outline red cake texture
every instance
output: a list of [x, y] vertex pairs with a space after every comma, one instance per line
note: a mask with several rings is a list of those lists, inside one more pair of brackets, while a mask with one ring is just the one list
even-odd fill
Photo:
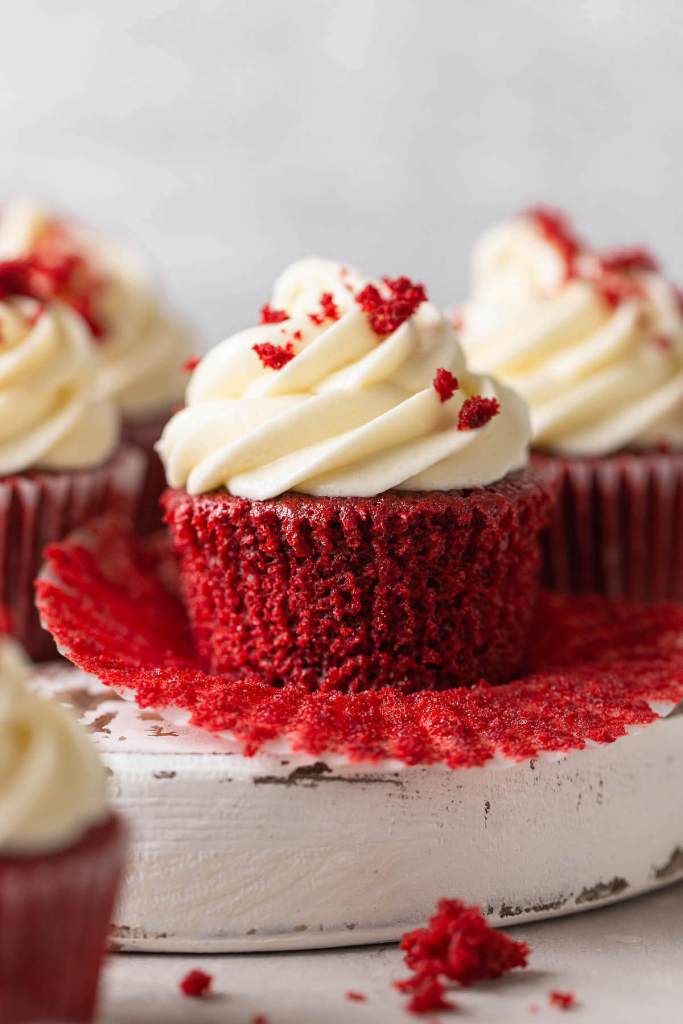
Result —
[[494, 683], [509, 680], [522, 664], [537, 595], [538, 533], [547, 520], [549, 496], [532, 475], [522, 472], [489, 487], [465, 492], [388, 493], [372, 498], [317, 498], [291, 494], [272, 501], [251, 501], [221, 492], [192, 497], [181, 491], [168, 491], [162, 501], [180, 562], [185, 598], [199, 653], [208, 671], [255, 673], [274, 686], [303, 684], [306, 688], [356, 692], [390, 685], [406, 692], [473, 684], [483, 677]]
[[99, 977], [111, 916], [124, 862], [126, 831], [118, 818], [111, 817], [107, 822], [90, 830], [77, 844], [61, 852], [29, 856], [0, 856], [0, 1022], [67, 1021], [81, 1024], [94, 1020]]
[[563, 992], [554, 990], [549, 993], [549, 1002], [551, 1006], [561, 1010], [568, 1010], [574, 1008], [576, 1005], [576, 995], [572, 992]]
[[534, 454], [533, 465], [550, 483], [558, 487], [558, 498], [549, 529], [543, 539], [544, 561], [543, 582], [553, 589], [572, 593], [595, 592], [612, 597], [644, 602], [683, 598], [683, 452], [652, 452], [619, 453], [597, 458]]
[[41, 618], [69, 660], [122, 692], [133, 690], [141, 707], [181, 709], [197, 727], [232, 734], [248, 757], [277, 739], [313, 757], [335, 752], [353, 762], [395, 759], [411, 765], [443, 763], [454, 769], [482, 765], [498, 754], [517, 760], [584, 747], [588, 743], [611, 743], [633, 727], [646, 725], [659, 718], [651, 704], [672, 706], [683, 699], [683, 605], [640, 606], [588, 596], [541, 593], [526, 674], [501, 687], [482, 682], [473, 687], [405, 694], [393, 687], [356, 693], [310, 691], [301, 683], [274, 688], [253, 672], [208, 674], [196, 652], [187, 614], [178, 593], [177, 562], [165, 539], [142, 543], [113, 519], [92, 525], [87, 538], [80, 534], [48, 549], [46, 576], [37, 583]]
[[180, 982], [180, 989], [183, 994], [188, 997], [199, 998], [206, 996], [210, 993], [213, 977], [200, 970], [196, 969], [189, 972]]
[[141, 475], [140, 457], [133, 449], [122, 448], [107, 464], [99, 468], [59, 473], [34, 473], [0, 479], [0, 604], [9, 618], [11, 631], [35, 661], [55, 657], [55, 648], [51, 637], [41, 628], [34, 602], [34, 581], [40, 569], [45, 545], [61, 538], [90, 519], [112, 508], [130, 510], [138, 499]]
[[529, 948], [526, 943], [515, 941], [488, 925], [480, 909], [452, 899], [441, 899], [437, 906], [437, 913], [429, 919], [427, 926], [407, 933], [402, 937], [400, 948], [405, 951], [405, 963], [412, 973], [409, 978], [395, 983], [395, 987], [412, 996], [407, 1008], [416, 1014], [437, 1009], [454, 1008], [443, 999], [446, 989], [443, 978], [466, 988], [479, 981], [495, 979], [512, 969], [527, 966]]

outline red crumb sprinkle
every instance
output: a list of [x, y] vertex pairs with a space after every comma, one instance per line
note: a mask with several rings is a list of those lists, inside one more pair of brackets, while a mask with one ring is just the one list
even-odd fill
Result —
[[649, 250], [644, 247], [631, 246], [611, 250], [601, 256], [601, 262], [606, 270], [618, 273], [649, 272], [658, 272], [660, 268], [659, 262]]
[[[411, 996], [405, 1007], [411, 1013], [418, 1015], [440, 1010], [456, 1010], [458, 1005], [445, 999], [446, 987], [436, 976], [425, 975], [415, 980], [415, 984], [410, 990]], [[401, 982], [394, 986], [403, 991], [407, 989], [401, 989]]]
[[562, 211], [549, 207], [539, 206], [527, 210], [524, 215], [533, 220], [544, 238], [558, 249], [565, 263], [567, 278], [571, 277], [574, 271], [574, 263], [582, 248], [581, 244], [570, 221]]
[[458, 420], [458, 430], [464, 430], [477, 429], [487, 425], [490, 420], [500, 412], [500, 406], [497, 398], [487, 398], [480, 396], [473, 396], [465, 400], [460, 410]]
[[368, 316], [370, 325], [375, 333], [381, 336], [389, 335], [400, 327], [417, 309], [427, 299], [426, 290], [422, 284], [415, 284], [406, 277], [392, 278], [386, 277], [382, 279], [387, 294], [383, 294], [377, 286], [369, 284], [356, 295], [356, 301]]
[[572, 992], [563, 992], [555, 990], [550, 992], [549, 997], [549, 1002], [551, 1006], [563, 1010], [568, 1010], [576, 1006], [576, 995]]
[[289, 316], [286, 311], [273, 308], [267, 303], [261, 308], [260, 315], [260, 322], [262, 325], [279, 323], [288, 320]]
[[188, 997], [198, 998], [203, 997], [209, 994], [213, 979], [213, 977], [200, 970], [192, 970], [184, 977], [180, 983], [180, 988], [183, 994]]
[[352, 990], [348, 990], [345, 994], [346, 999], [356, 1002], [367, 1002], [367, 996], [360, 992]]
[[337, 321], [341, 315], [337, 306], [331, 293], [324, 293], [321, 295], [320, 302], [321, 310], [326, 320]]
[[439, 396], [441, 402], [445, 402], [450, 399], [459, 387], [458, 379], [449, 371], [444, 368], [438, 368], [432, 383], [435, 390]]
[[182, 364], [182, 368], [183, 372], [190, 373], [194, 372], [194, 371], [200, 363], [201, 361], [200, 357], [191, 356]]
[[268, 1024], [268, 1019], [265, 1015], [259, 1014], [252, 1018], [251, 1024]]
[[406, 990], [414, 990], [425, 977], [435, 978], [442, 975], [466, 988], [479, 981], [497, 978], [513, 968], [526, 967], [529, 953], [529, 945], [512, 939], [488, 925], [479, 907], [465, 905], [461, 900], [441, 899], [437, 905], [437, 913], [430, 918], [427, 927], [405, 933], [399, 947], [405, 951], [405, 963], [413, 973], [413, 977], [402, 983]]
[[293, 359], [295, 354], [291, 341], [284, 346], [275, 345], [269, 342], [254, 344], [253, 349], [261, 361], [264, 367], [277, 370], [282, 368]]

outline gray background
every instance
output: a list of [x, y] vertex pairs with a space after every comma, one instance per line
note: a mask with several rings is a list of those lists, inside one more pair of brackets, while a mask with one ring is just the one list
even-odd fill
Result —
[[566, 205], [596, 241], [644, 241], [656, 247], [674, 274], [683, 279], [682, 206], [683, 3], [679, 0], [249, 0], [109, 0], [13, 0], [4, 4], [0, 68], [0, 196], [19, 190], [39, 195], [105, 227], [132, 236], [154, 257], [176, 304], [193, 317], [207, 343], [252, 322], [276, 272], [292, 258], [311, 253], [338, 257], [379, 273], [409, 272], [425, 280], [435, 300], [450, 303], [463, 293], [468, 246], [490, 221], [538, 200]]

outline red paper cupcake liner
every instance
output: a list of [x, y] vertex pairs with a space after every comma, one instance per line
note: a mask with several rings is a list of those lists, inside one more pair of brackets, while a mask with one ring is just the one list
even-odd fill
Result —
[[78, 666], [129, 697], [133, 691], [140, 706], [182, 713], [194, 725], [235, 739], [248, 756], [274, 743], [315, 757], [337, 755], [351, 762], [397, 760], [410, 764], [444, 763], [453, 769], [481, 765], [497, 756], [522, 759], [584, 747], [588, 743], [611, 743], [635, 727], [649, 724], [683, 699], [683, 604], [644, 607], [598, 597], [542, 593], [536, 617], [528, 672], [511, 683], [405, 694], [392, 687], [355, 693], [309, 689], [291, 682], [275, 689], [253, 672], [209, 674], [196, 651], [188, 617], [179, 594], [175, 556], [164, 538], [142, 544], [114, 522], [104, 521], [90, 526], [87, 536], [76, 536], [52, 547], [38, 589], [41, 614], [64, 654]]
[[134, 515], [135, 528], [143, 535], [148, 534], [161, 527], [162, 521], [161, 496], [167, 486], [164, 467], [154, 447], [172, 413], [171, 409], [146, 420], [125, 420], [123, 424], [123, 437], [125, 441], [136, 446], [143, 453], [145, 460], [145, 471], [139, 499]]
[[558, 497], [551, 525], [543, 539], [544, 553], [543, 582], [553, 589], [573, 593], [592, 592], [639, 602], [651, 602], [668, 599], [683, 600], [683, 453], [648, 452], [644, 453], [623, 453], [602, 458], [565, 458], [540, 454], [533, 457], [534, 466], [557, 488]]
[[0, 604], [9, 622], [10, 631], [34, 660], [46, 660], [57, 654], [52, 639], [41, 627], [35, 606], [34, 581], [40, 570], [44, 549], [47, 544], [60, 539], [91, 518], [112, 508], [125, 513], [133, 508], [138, 496], [142, 469], [139, 455], [133, 448], [123, 448], [104, 466], [93, 469], [60, 473], [39, 473], [0, 479]]
[[495, 683], [509, 680], [522, 665], [538, 591], [539, 533], [548, 520], [550, 496], [532, 473], [522, 472], [488, 487], [464, 492], [388, 493], [370, 498], [319, 498], [289, 494], [272, 501], [251, 501], [221, 492], [193, 497], [182, 491], [168, 491], [162, 501], [179, 560], [186, 604], [201, 656], [211, 671], [253, 671], [276, 686], [286, 681], [316, 688], [357, 691], [391, 685], [408, 692], [420, 688], [438, 689], [475, 683], [482, 676]]
[[93, 828], [72, 848], [57, 853], [31, 856], [0, 856], [0, 1021], [15, 1024], [40, 1021], [81, 1023], [93, 1021], [97, 997], [98, 981], [110, 923], [124, 863], [126, 831], [120, 819], [111, 816], [106, 823]]

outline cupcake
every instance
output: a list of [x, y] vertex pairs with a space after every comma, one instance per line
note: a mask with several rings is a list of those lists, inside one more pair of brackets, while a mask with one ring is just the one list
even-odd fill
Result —
[[366, 282], [358, 272], [326, 261], [308, 260], [288, 268], [276, 284], [271, 302], [262, 308], [261, 323], [221, 342], [196, 367], [189, 383], [185, 408], [169, 422], [158, 445], [170, 487], [163, 501], [181, 572], [185, 598], [199, 653], [211, 672], [253, 674], [272, 683], [354, 691], [391, 685], [406, 691], [508, 680], [521, 666], [537, 591], [538, 535], [547, 518], [548, 493], [526, 466], [530, 430], [525, 403], [506, 386], [468, 371], [452, 325], [426, 298], [425, 289], [403, 277]]
[[0, 639], [0, 1019], [9, 1023], [40, 1020], [82, 1022], [93, 1020], [101, 962], [124, 859], [125, 831], [121, 822], [108, 811], [104, 769], [86, 735], [63, 708], [32, 695], [26, 687], [27, 667], [12, 640]]
[[6, 205], [0, 214], [0, 259], [31, 257], [38, 264], [52, 293], [76, 310], [86, 322], [98, 346], [97, 395], [116, 404], [121, 412], [124, 438], [141, 449], [147, 458], [147, 475], [139, 510], [139, 524], [144, 530], [158, 524], [160, 516], [158, 503], [165, 477], [153, 448], [169, 415], [182, 396], [185, 384], [183, 366], [188, 354], [188, 333], [162, 304], [149, 273], [140, 256], [123, 245], [48, 212], [32, 202], [20, 198]]
[[113, 400], [96, 397], [97, 359], [90, 334], [83, 318], [62, 302], [43, 300], [42, 272], [29, 260], [0, 260], [0, 605], [10, 620], [12, 631], [33, 659], [53, 657], [56, 649], [49, 635], [41, 629], [34, 605], [33, 586], [46, 544], [59, 539], [91, 517], [111, 507], [130, 510], [139, 495], [141, 469], [139, 453], [120, 444], [120, 414]]
[[530, 404], [535, 465], [559, 488], [557, 508], [545, 542], [545, 581], [556, 589], [578, 592], [589, 591], [641, 601], [683, 597], [683, 303], [680, 292], [663, 276], [654, 257], [638, 247], [599, 254], [581, 242], [562, 214], [536, 209], [497, 226], [482, 238], [473, 251], [472, 294], [461, 315], [462, 340], [472, 365], [482, 373], [494, 373], [520, 393]]

